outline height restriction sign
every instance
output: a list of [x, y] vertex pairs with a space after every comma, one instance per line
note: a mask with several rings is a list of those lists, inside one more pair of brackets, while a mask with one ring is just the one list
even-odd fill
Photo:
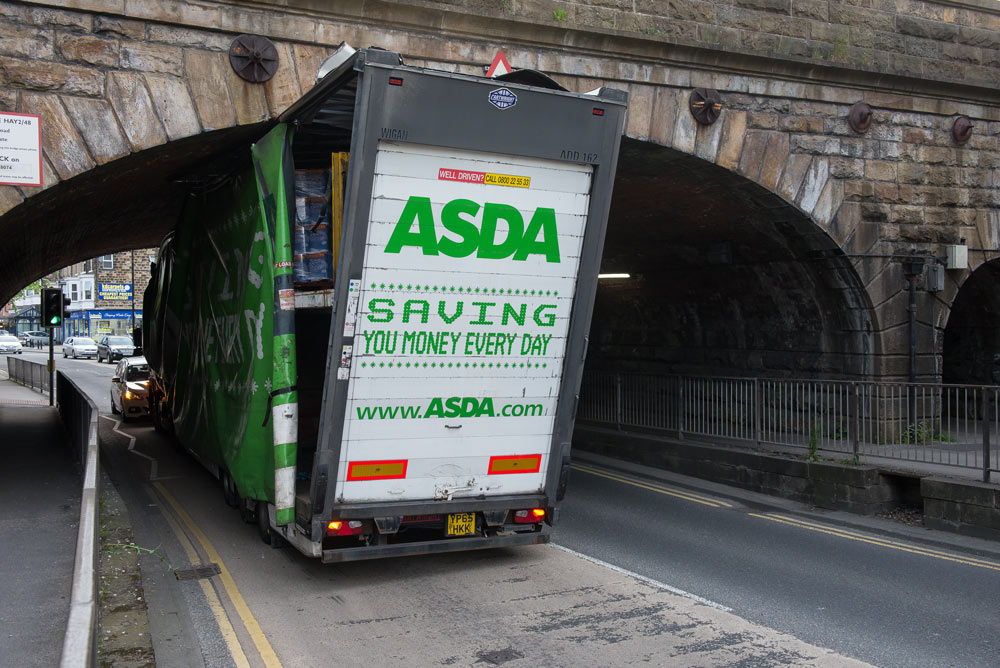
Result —
[[5, 185], [42, 186], [40, 134], [40, 117], [37, 115], [0, 112], [0, 184]]

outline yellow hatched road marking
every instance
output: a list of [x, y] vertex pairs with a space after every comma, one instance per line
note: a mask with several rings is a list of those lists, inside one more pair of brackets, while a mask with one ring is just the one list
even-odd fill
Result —
[[[210, 581], [205, 579], [197, 580], [205, 595], [208, 605], [219, 626], [221, 634], [229, 649], [234, 662], [238, 668], [250, 668], [250, 664], [222, 603]], [[170, 513], [162, 513], [173, 531], [192, 565], [201, 562], [201, 558], [181, 527]], [[155, 503], [159, 501], [152, 490], [146, 490]]]
[[594, 475], [648, 490], [715, 508], [725, 507], [732, 508], [732, 504], [720, 500], [702, 496], [688, 492], [682, 492], [656, 485], [647, 484], [631, 479], [603, 472], [597, 469], [574, 463], [571, 468]]
[[767, 514], [747, 513], [750, 516], [829, 535], [932, 558], [993, 570], [1000, 571], [1000, 564], [985, 560], [969, 557], [962, 557], [929, 548], [918, 547], [876, 537], [856, 533], [846, 530], [824, 525], [817, 524], [782, 515], [771, 513]]
[[281, 664], [260, 627], [238, 589], [231, 575], [217, 551], [205, 535], [192, 519], [168, 491], [158, 482], [153, 482], [154, 486], [163, 496], [202, 546], [210, 560], [218, 564], [220, 568], [220, 578], [228, 596], [256, 647], [264, 663], [267, 668], [283, 668]]

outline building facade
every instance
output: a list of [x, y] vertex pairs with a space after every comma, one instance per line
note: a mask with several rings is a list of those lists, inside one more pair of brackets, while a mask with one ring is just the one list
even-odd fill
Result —
[[[155, 257], [156, 249], [139, 249], [132, 251], [123, 251], [70, 265], [42, 279], [40, 283], [45, 286], [61, 287], [69, 302], [62, 330], [55, 332], [55, 340], [60, 341], [72, 336], [88, 336], [96, 340], [105, 335], [131, 335], [133, 328], [142, 325], [142, 296], [150, 278], [150, 266]], [[33, 289], [14, 301], [8, 315], [9, 329], [17, 334], [42, 328], [38, 313], [40, 293]]]
[[124, 251], [99, 257], [81, 264], [76, 272], [64, 279], [64, 291], [71, 299], [65, 326], [65, 336], [88, 336], [97, 339], [105, 335], [130, 335], [133, 329], [142, 323], [142, 296], [150, 278], [150, 264], [155, 256], [155, 249], [141, 249], [133, 251]]

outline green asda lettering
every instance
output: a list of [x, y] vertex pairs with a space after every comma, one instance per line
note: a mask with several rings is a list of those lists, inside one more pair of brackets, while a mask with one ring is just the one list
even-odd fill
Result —
[[449, 397], [445, 399], [439, 398], [432, 398], [424, 414], [424, 418], [439, 417], [473, 417], [494, 416], [493, 400], [489, 397], [485, 397], [480, 400], [474, 397]]
[[[511, 258], [516, 261], [524, 261], [531, 255], [542, 255], [549, 263], [560, 263], [560, 256], [554, 208], [538, 207], [526, 227], [520, 212], [511, 205], [487, 202], [483, 205], [468, 199], [456, 199], [445, 204], [441, 212], [441, 224], [452, 236], [443, 234], [439, 239], [435, 233], [435, 222], [430, 197], [410, 196], [385, 248], [386, 253], [399, 253], [405, 245], [421, 248], [423, 254], [435, 256], [441, 254], [455, 258], [467, 257], [475, 254], [477, 258], [492, 259]], [[508, 228], [507, 237], [501, 240], [497, 238], [498, 221], [504, 221]], [[481, 217], [481, 223], [477, 225], [477, 217]]]

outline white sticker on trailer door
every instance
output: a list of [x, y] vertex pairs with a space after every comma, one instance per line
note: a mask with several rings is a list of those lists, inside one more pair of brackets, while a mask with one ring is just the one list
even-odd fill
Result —
[[347, 502], [437, 499], [538, 492], [544, 485], [589, 202], [592, 167], [586, 165], [388, 142], [379, 145], [359, 299], [337, 497]]

